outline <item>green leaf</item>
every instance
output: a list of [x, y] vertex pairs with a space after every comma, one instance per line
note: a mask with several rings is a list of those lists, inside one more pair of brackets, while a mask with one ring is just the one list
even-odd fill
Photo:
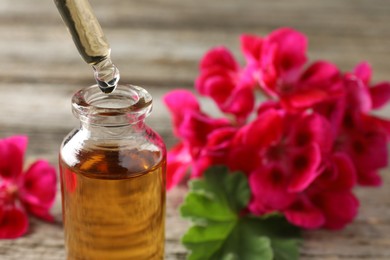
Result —
[[271, 246], [274, 253], [274, 259], [279, 260], [290, 260], [299, 259], [299, 246], [301, 242], [300, 233], [300, 229], [294, 226], [287, 222], [283, 216], [275, 214], [272, 214], [261, 218], [252, 216], [245, 217], [245, 222], [247, 227], [252, 229], [256, 234], [265, 236], [271, 239]]
[[247, 205], [250, 199], [250, 189], [245, 175], [239, 172], [229, 173], [226, 167], [211, 167], [205, 173], [203, 179], [194, 180], [190, 182], [190, 189], [181, 208], [181, 215], [191, 220], [193, 225], [182, 238], [182, 242], [190, 251], [189, 260], [253, 260], [257, 259], [270, 260], [293, 260], [299, 258], [299, 229], [291, 225], [280, 214], [273, 214], [263, 217], [255, 217], [250, 215], [240, 216], [241, 212]]

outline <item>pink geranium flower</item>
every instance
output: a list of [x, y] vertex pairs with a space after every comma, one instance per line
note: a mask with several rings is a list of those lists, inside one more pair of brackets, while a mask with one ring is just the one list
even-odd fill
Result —
[[[201, 111], [196, 97], [190, 92], [186, 90], [177, 90], [170, 93], [164, 97], [164, 101], [167, 106], [173, 115], [174, 127], [174, 133], [183, 140], [175, 148], [168, 152], [168, 166], [167, 186], [171, 187], [179, 182], [184, 176], [191, 163], [195, 163], [202, 153], [202, 150], [209, 141], [209, 135], [216, 129], [227, 127], [231, 127], [230, 121], [224, 118], [216, 119], [210, 117]], [[197, 171], [198, 167], [193, 167], [195, 177], [202, 175]]]
[[[284, 126], [288, 127], [287, 136], [281, 139], [285, 143], [277, 142], [266, 148], [263, 154], [258, 157], [258, 161], [263, 160], [262, 166], [258, 167], [250, 174], [249, 181], [253, 196], [249, 207], [250, 211], [257, 215], [261, 215], [277, 211], [283, 212], [288, 220], [295, 225], [310, 229], [322, 227], [333, 229], [338, 229], [343, 227], [353, 219], [357, 213], [358, 203], [356, 197], [352, 194], [352, 189], [356, 183], [356, 173], [350, 158], [344, 154], [331, 155], [332, 140], [329, 123], [321, 116], [317, 114], [306, 114], [291, 121], [289, 127], [285, 122]], [[346, 210], [339, 212], [341, 207]]]
[[242, 35], [241, 40], [242, 50], [249, 66], [244, 70], [248, 77], [252, 77], [257, 80], [260, 87], [266, 94], [272, 98], [280, 100], [282, 105], [289, 110], [293, 110], [307, 108], [317, 103], [340, 94], [341, 90], [341, 76], [337, 67], [329, 62], [321, 61], [315, 62], [307, 68], [303, 68], [307, 60], [306, 56], [307, 40], [305, 36], [301, 33], [289, 28], [282, 28], [273, 32], [265, 38], [249, 35]]
[[200, 94], [211, 97], [223, 112], [232, 114], [235, 116], [238, 123], [245, 121], [247, 117], [252, 111], [254, 107], [254, 96], [253, 89], [255, 82], [247, 75], [241, 72], [240, 68], [230, 51], [223, 47], [216, 47], [208, 52], [203, 58], [200, 64], [200, 74], [195, 83], [196, 88]]
[[296, 81], [302, 68], [306, 61], [307, 38], [301, 33], [289, 28], [281, 28], [273, 32], [266, 37], [262, 38], [254, 35], [241, 35], [241, 47], [247, 62], [248, 66], [246, 71], [253, 75], [256, 80], [258, 80], [259, 85], [268, 95], [273, 96], [277, 95], [278, 88], [280, 88], [282, 83], [287, 85], [291, 82]]
[[[258, 139], [269, 140], [265, 145], [257, 145], [249, 149], [248, 153], [258, 151], [256, 160], [259, 162], [250, 174], [249, 181], [253, 195], [249, 208], [254, 214], [263, 214], [275, 211], [281, 211], [285, 210], [298, 198], [298, 194], [302, 194], [316, 179], [320, 174], [322, 170], [322, 161], [330, 149], [330, 144], [332, 141], [329, 135], [329, 124], [324, 118], [316, 114], [305, 114], [291, 118], [285, 115], [272, 123], [265, 123], [263, 130], [258, 129], [247, 133], [248, 136], [255, 136], [254, 132], [268, 132], [268, 136], [273, 136], [271, 139], [267, 138], [261, 138], [265, 134], [257, 136]], [[271, 109], [270, 113], [276, 114]], [[256, 143], [254, 140], [249, 143]]]
[[300, 194], [298, 199], [292, 204], [288, 208], [284, 209], [284, 213], [287, 219], [292, 223], [298, 226], [311, 229], [322, 227], [330, 229], [340, 229], [353, 220], [357, 215], [359, 203], [352, 190], [356, 183], [356, 174], [352, 162], [345, 154], [337, 153], [328, 160], [321, 173], [318, 177], [304, 194]]
[[[207, 52], [200, 63], [200, 73], [195, 82], [196, 91], [203, 96], [211, 98], [225, 116], [215, 118], [202, 111], [195, 95], [186, 90], [173, 91], [164, 98], [173, 118], [174, 133], [179, 139], [179, 144], [168, 153], [168, 189], [178, 184], [189, 171], [191, 179], [201, 177], [207, 168], [214, 165], [224, 165], [234, 171], [241, 171], [247, 176], [252, 196], [247, 209], [251, 214], [262, 215], [278, 212], [284, 215], [289, 222], [300, 227], [310, 229], [318, 228], [339, 229], [352, 221], [358, 212], [359, 203], [352, 190], [357, 185], [381, 185], [379, 171], [388, 165], [387, 143], [390, 139], [390, 121], [371, 114], [373, 110], [383, 107], [390, 100], [390, 82], [371, 85], [371, 67], [364, 62], [357, 65], [352, 72], [343, 73], [333, 63], [319, 60], [307, 65], [307, 38], [301, 33], [289, 28], [281, 28], [264, 37], [244, 34], [241, 38], [241, 50], [246, 61], [245, 66], [240, 66], [226, 47], [216, 47]], [[255, 100], [256, 92], [264, 94], [265, 100]]]
[[47, 221], [53, 221], [53, 218], [49, 211], [54, 202], [56, 191], [56, 170], [45, 161], [39, 160], [34, 163], [24, 172], [23, 167], [24, 156], [27, 145], [27, 137], [23, 136], [15, 136], [0, 140], [0, 238], [16, 238], [26, 233], [29, 225], [27, 215], [28, 213]]
[[167, 180], [166, 178], [167, 186], [166, 184], [168, 190], [175, 186], [182, 181], [190, 166], [193, 161], [188, 148], [181, 143], [179, 143], [168, 152], [167, 157]]
[[387, 141], [389, 134], [389, 121], [382, 119], [370, 114], [372, 110], [382, 107], [390, 98], [390, 83], [385, 82], [370, 86], [371, 68], [367, 63], [364, 62], [357, 65], [353, 71], [345, 75], [343, 82], [343, 96], [339, 98], [334, 98], [316, 106], [315, 110], [322, 114], [330, 120], [332, 124], [336, 143], [334, 149], [348, 154], [352, 161], [356, 171], [359, 184], [366, 185], [377, 186], [381, 184], [381, 179], [377, 171], [388, 165], [388, 160]]

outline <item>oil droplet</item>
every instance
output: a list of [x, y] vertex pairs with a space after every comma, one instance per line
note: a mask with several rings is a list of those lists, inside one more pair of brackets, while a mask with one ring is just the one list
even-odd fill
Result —
[[97, 83], [101, 91], [105, 93], [110, 93], [114, 91], [119, 81], [120, 77], [119, 71], [117, 67], [112, 63], [110, 58], [107, 57], [101, 61], [93, 65], [92, 66], [94, 70], [94, 76]]

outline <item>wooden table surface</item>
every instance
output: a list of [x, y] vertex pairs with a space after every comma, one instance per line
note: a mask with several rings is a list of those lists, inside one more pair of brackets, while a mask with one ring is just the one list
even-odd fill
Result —
[[[293, 27], [309, 35], [309, 59], [328, 59], [347, 71], [361, 60], [368, 60], [375, 70], [374, 81], [390, 80], [390, 0], [328, 0], [324, 1], [302, 0], [223, 0], [219, 1], [201, 0], [90, 0], [112, 47], [112, 58], [121, 71], [122, 81], [142, 86], [148, 89], [154, 97], [155, 110], [148, 121], [164, 138], [169, 148], [175, 141], [171, 133], [169, 116], [161, 101], [161, 95], [174, 88], [191, 88], [197, 73], [198, 62], [204, 52], [213, 46], [224, 44], [239, 54], [238, 36], [245, 32], [264, 35], [281, 26]], [[0, 137], [16, 134], [27, 134], [30, 139], [27, 162], [42, 157], [56, 165], [58, 150], [63, 137], [78, 124], [70, 112], [70, 99], [73, 93], [80, 88], [94, 83], [91, 68], [83, 63], [66, 31], [52, 0], [0, 0]], [[361, 201], [360, 213], [357, 219], [342, 232], [312, 231], [304, 233], [305, 239], [301, 249], [301, 259], [390, 259], [390, 171], [383, 172], [384, 184], [381, 188], [358, 188], [356, 191]], [[0, 260], [48, 260], [65, 259], [59, 193], [53, 212], [57, 222], [53, 225], [32, 219], [30, 232], [21, 239], [0, 241]], [[178, 241], [186, 229], [187, 223], [179, 218], [177, 209], [184, 192], [182, 188], [169, 192], [167, 222], [166, 259], [185, 259], [186, 251]]]

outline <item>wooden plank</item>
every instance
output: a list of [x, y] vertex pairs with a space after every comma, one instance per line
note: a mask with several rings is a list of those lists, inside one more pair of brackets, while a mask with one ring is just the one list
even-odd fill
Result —
[[[4, 127], [10, 127], [22, 129], [37, 129], [58, 132], [78, 126], [78, 121], [73, 115], [71, 111], [71, 98], [74, 93], [81, 88], [86, 86], [78, 85], [58, 84], [54, 85], [48, 84], [40, 84], [14, 83], [10, 89], [10, 84], [4, 83], [0, 83], [1, 103], [0, 123], [4, 131]], [[149, 86], [143, 86], [150, 92], [153, 97], [153, 114], [147, 119], [152, 126], [160, 130], [165, 130], [170, 129], [171, 125], [167, 108], [163, 105], [162, 96], [167, 93], [171, 89]]]
[[[238, 35], [245, 32], [257, 33], [263, 35], [280, 26], [292, 26], [307, 33], [310, 41], [309, 51], [311, 59], [327, 59], [339, 65], [345, 70], [352, 68], [359, 60], [369, 60], [375, 68], [375, 79], [383, 80], [388, 77], [387, 69], [390, 65], [390, 60], [382, 58], [390, 55], [390, 35], [388, 30], [390, 2], [383, 0], [377, 0], [374, 5], [371, 0], [349, 1], [313, 1], [301, 0], [292, 2], [287, 0], [271, 1], [244, 0], [238, 6], [236, 0], [227, 0], [222, 4], [217, 1], [179, 1], [175, 0], [163, 1], [101, 1], [92, 2], [102, 21], [113, 50], [113, 59], [122, 72], [123, 80], [140, 84], [149, 84], [171, 86], [190, 86], [197, 74], [197, 65], [202, 55], [213, 46], [223, 44], [232, 49], [235, 54], [239, 53]], [[92, 82], [91, 70], [80, 58], [67, 33], [51, 0], [30, 1], [26, 0], [3, 0], [0, 6], [0, 54], [2, 58], [0, 65], [0, 81], [7, 82]]]
[[[160, 28], [164, 27], [179, 28], [222, 28], [226, 30], [240, 30], [245, 27], [254, 28], [272, 28], [287, 25], [316, 31], [315, 28], [329, 28], [325, 31], [332, 34], [336, 32], [341, 36], [347, 33], [364, 34], [370, 35], [374, 29], [381, 31], [387, 27], [380, 23], [388, 19], [387, 15], [390, 9], [389, 1], [383, 0], [378, 0], [374, 2], [370, 0], [318, 1], [297, 0], [293, 1], [285, 0], [269, 1], [245, 0], [241, 1], [233, 0], [216, 1], [200, 0], [196, 1], [188, 0], [146, 0], [142, 1], [132, 0], [113, 0], [109, 1], [101, 0], [89, 0], [102, 23], [106, 27], [151, 27]], [[28, 23], [32, 21], [46, 25], [60, 19], [52, 0], [31, 1], [27, 0], [2, 0], [0, 6], [0, 23]], [[360, 30], [362, 27], [366, 27], [374, 25], [371, 31]], [[346, 27], [350, 30], [345, 31]]]
[[[239, 33], [234, 34], [222, 31], [197, 31], [179, 32], [173, 29], [160, 30], [156, 29], [145, 29], [112, 29], [107, 33], [112, 45], [112, 58], [119, 68], [124, 82], [130, 82], [143, 85], [147, 84], [159, 86], [184, 87], [192, 86], [198, 72], [198, 63], [205, 52], [212, 47], [218, 45], [224, 45], [232, 49], [236, 56], [242, 61], [242, 56], [239, 52]], [[0, 34], [3, 38], [0, 42], [0, 55], [2, 59], [0, 66], [0, 82], [43, 82], [77, 84], [91, 84], [93, 80], [91, 68], [82, 61], [68, 35], [62, 25], [58, 26], [12, 27], [0, 26]], [[311, 59], [326, 59], [340, 65], [343, 70], [349, 70], [357, 63], [362, 60], [367, 60], [371, 62], [375, 70], [375, 80], [381, 80], [387, 79], [390, 60], [382, 58], [390, 55], [390, 49], [386, 43], [390, 41], [388, 36], [380, 36], [371, 38], [347, 37], [334, 38], [321, 35], [313, 35], [309, 39], [310, 43], [309, 52]]]

